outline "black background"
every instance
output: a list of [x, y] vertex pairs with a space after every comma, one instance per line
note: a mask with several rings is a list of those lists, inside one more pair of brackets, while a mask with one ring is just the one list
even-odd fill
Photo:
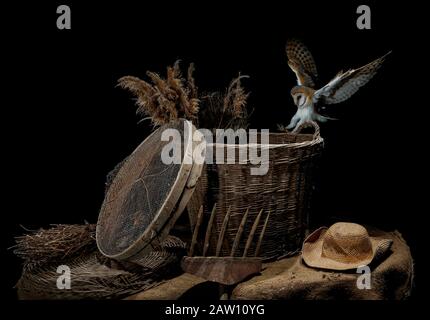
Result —
[[[3, 221], [2, 264], [8, 274], [2, 282], [9, 297], [14, 298], [13, 286], [20, 274], [20, 263], [7, 248], [13, 245], [13, 236], [23, 233], [20, 225], [33, 229], [55, 223], [71, 223], [96, 222], [99, 208], [103, 200], [105, 175], [140, 143], [150, 131], [150, 122], [137, 123], [134, 102], [130, 94], [114, 87], [118, 78], [125, 75], [145, 76], [145, 70], [165, 72], [165, 67], [180, 58], [185, 66], [190, 62], [196, 63], [196, 82], [201, 89], [224, 89], [239, 71], [252, 77], [243, 83], [251, 92], [249, 105], [255, 109], [250, 127], [275, 129], [277, 124], [287, 124], [296, 110], [288, 91], [296, 84], [294, 74], [289, 70], [285, 53], [285, 41], [291, 37], [302, 39], [314, 55], [322, 81], [328, 81], [340, 70], [363, 65], [393, 49], [393, 51], [375, 78], [348, 101], [327, 110], [327, 114], [341, 120], [322, 124], [325, 149], [314, 207], [314, 226], [345, 220], [374, 225], [387, 230], [398, 229], [408, 241], [416, 261], [417, 277], [414, 298], [420, 297], [423, 265], [418, 245], [423, 239], [419, 229], [428, 211], [418, 208], [419, 193], [417, 181], [425, 181], [421, 153], [426, 146], [418, 141], [426, 124], [422, 102], [427, 93], [418, 88], [417, 75], [425, 63], [421, 46], [425, 41], [424, 20], [418, 19], [419, 9], [411, 4], [400, 6], [387, 3], [367, 1], [372, 11], [372, 30], [358, 30], [356, 24], [358, 3], [310, 2], [234, 2], [205, 1], [199, 4], [186, 1], [150, 4], [146, 1], [113, 3], [80, 1], [45, 2], [36, 4], [2, 5], [3, 114], [1, 118], [3, 152]], [[56, 7], [61, 4], [69, 4], [72, 11], [72, 30], [56, 30]]]

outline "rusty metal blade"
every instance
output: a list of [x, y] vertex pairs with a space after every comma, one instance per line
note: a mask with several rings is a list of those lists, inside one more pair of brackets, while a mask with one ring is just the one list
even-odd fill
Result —
[[243, 217], [242, 218], [239, 228], [235, 237], [230, 255], [232, 257], [233, 257], [239, 245], [242, 233], [243, 233], [244, 227], [246, 223], [249, 211], [249, 209], [248, 207]]
[[225, 235], [225, 232], [227, 228], [230, 216], [231, 208], [231, 206], [230, 205], [225, 216], [224, 217], [223, 222], [220, 233], [218, 239], [216, 247], [216, 251], [215, 256], [219, 256], [222, 246]]
[[263, 210], [264, 209], [261, 209], [254, 222], [247, 240], [244, 251], [242, 256], [245, 257], [246, 257], [250, 247], [255, 233], [259, 223]]
[[203, 205], [201, 205], [199, 209], [199, 210], [196, 223], [192, 237], [192, 241], [190, 246], [190, 250], [189, 251], [188, 256], [193, 256], [195, 247], [197, 240], [197, 239], [203, 216]]
[[210, 238], [214, 219], [216, 210], [216, 203], [215, 203], [212, 210], [211, 214], [206, 231], [204, 245], [203, 252], [203, 256], [206, 256], [207, 251], [209, 247]]
[[254, 256], [257, 257], [259, 256], [261, 246], [264, 236], [269, 219], [271, 211], [269, 209], [269, 211], [266, 217], [265, 222], [262, 229], [260, 234], [259, 237]]
[[183, 271], [200, 277], [210, 281], [216, 282], [225, 285], [231, 285], [236, 284], [250, 276], [250, 275], [260, 273], [262, 266], [262, 259], [253, 257], [249, 258], [235, 257], [184, 257], [181, 262], [181, 266]]

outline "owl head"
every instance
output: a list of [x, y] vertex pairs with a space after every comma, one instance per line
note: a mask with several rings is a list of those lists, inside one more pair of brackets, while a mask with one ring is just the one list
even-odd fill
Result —
[[299, 85], [292, 88], [291, 93], [291, 95], [293, 99], [295, 104], [298, 108], [302, 108], [308, 105], [309, 101], [313, 98], [312, 97], [314, 90], [308, 87], [302, 86]]

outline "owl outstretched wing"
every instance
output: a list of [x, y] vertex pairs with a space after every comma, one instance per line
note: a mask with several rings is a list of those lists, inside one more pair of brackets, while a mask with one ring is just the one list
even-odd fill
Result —
[[342, 102], [346, 100], [359, 90], [359, 88], [363, 86], [372, 79], [384, 61], [387, 55], [391, 53], [391, 51], [383, 56], [364, 66], [357, 69], [352, 69], [345, 72], [341, 72], [325, 86], [315, 92], [313, 98], [313, 103], [320, 102], [327, 104], [334, 104]]
[[296, 75], [297, 79], [298, 85], [303, 85], [312, 88], [314, 88], [316, 80], [318, 76], [316, 65], [312, 55], [305, 45], [301, 42], [295, 39], [287, 40], [286, 51], [288, 59], [288, 65]]

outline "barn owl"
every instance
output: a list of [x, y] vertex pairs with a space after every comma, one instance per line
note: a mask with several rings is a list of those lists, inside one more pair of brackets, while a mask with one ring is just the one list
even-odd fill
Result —
[[298, 85], [291, 90], [291, 95], [297, 108], [296, 112], [286, 129], [296, 129], [304, 123], [313, 121], [326, 122], [330, 118], [319, 114], [316, 109], [316, 105], [325, 104], [336, 104], [344, 101], [351, 97], [358, 89], [364, 85], [374, 76], [386, 57], [390, 52], [368, 64], [357, 69], [351, 69], [345, 72], [341, 71], [328, 83], [320, 89], [316, 90], [315, 85], [316, 78], [318, 77], [317, 70], [313, 57], [307, 48], [300, 42], [296, 40], [292, 40], [287, 42], [286, 50], [288, 59], [288, 64], [291, 69], [296, 75]]

